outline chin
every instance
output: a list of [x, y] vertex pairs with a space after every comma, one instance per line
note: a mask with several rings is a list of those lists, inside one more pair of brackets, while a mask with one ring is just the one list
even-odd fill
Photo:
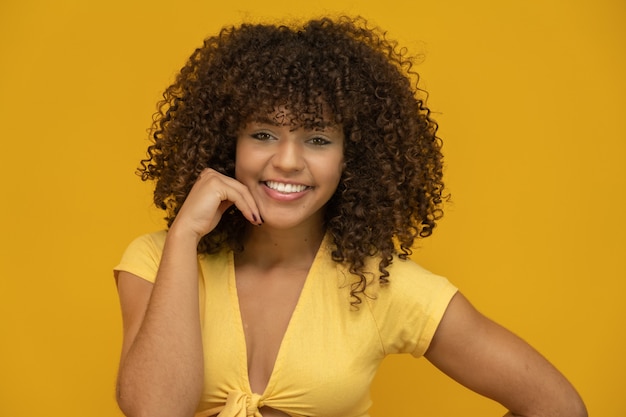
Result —
[[303, 218], [298, 216], [297, 218], [286, 215], [282, 215], [279, 213], [273, 213], [270, 215], [262, 215], [264, 220], [263, 227], [279, 230], [283, 230], [296, 229], [305, 227], [320, 228], [323, 221], [321, 217], [319, 219], [314, 216], [313, 217]]

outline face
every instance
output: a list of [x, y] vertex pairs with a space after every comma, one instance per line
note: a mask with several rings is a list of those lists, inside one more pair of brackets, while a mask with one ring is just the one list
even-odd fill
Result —
[[248, 187], [258, 206], [265, 226], [286, 229], [300, 226], [321, 227], [323, 219], [323, 209], [336, 190], [342, 174], [344, 136], [340, 127], [328, 127], [318, 130], [307, 130], [279, 124], [271, 120], [248, 123], [238, 136], [236, 152], [236, 178]]

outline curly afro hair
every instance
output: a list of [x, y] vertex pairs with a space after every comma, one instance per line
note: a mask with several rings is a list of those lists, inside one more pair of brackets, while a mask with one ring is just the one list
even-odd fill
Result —
[[[328, 122], [343, 127], [345, 169], [337, 190], [327, 205], [325, 213], [326, 228], [334, 243], [333, 259], [348, 264], [350, 272], [358, 277], [352, 285], [353, 304], [358, 304], [368, 284], [366, 273], [374, 273], [383, 284], [388, 282], [388, 267], [396, 256], [407, 258], [416, 239], [429, 236], [442, 215], [443, 193], [441, 141], [436, 135], [437, 125], [425, 104], [425, 93], [418, 88], [418, 74], [412, 70], [415, 60], [379, 29], [369, 27], [364, 19], [343, 17], [336, 19], [325, 18], [291, 26], [248, 24], [222, 29], [218, 35], [205, 40], [203, 46], [195, 50], [173, 84], [166, 89], [154, 118], [151, 133], [153, 141], [138, 171], [143, 180], [155, 180], [154, 203], [168, 213], [166, 219], [170, 227], [199, 173], [208, 167], [234, 177], [236, 139], [239, 131], [253, 118], [272, 113], [279, 106], [287, 106], [291, 116], [290, 122], [311, 130]], [[226, 212], [217, 228], [202, 239], [198, 247], [199, 253], [215, 253], [227, 243], [234, 250], [241, 250], [243, 231], [247, 223], [237, 210]], [[379, 260], [378, 272], [366, 271], [366, 260], [373, 257]]]

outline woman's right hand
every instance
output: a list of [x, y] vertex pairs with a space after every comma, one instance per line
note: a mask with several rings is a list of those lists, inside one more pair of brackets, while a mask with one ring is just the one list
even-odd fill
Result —
[[204, 169], [198, 177], [168, 232], [154, 285], [124, 270], [118, 273], [118, 288], [124, 324], [124, 334], [117, 393], [118, 403], [126, 415], [172, 416], [177, 415], [193, 415], [202, 391], [204, 376], [203, 354], [199, 299], [197, 245], [200, 239], [215, 228], [225, 211], [234, 205], [253, 224], [262, 224], [259, 210], [248, 188], [237, 180], [219, 173], [212, 169]]
[[262, 222], [258, 207], [247, 187], [237, 180], [207, 167], [200, 173], [189, 194], [180, 209], [171, 227], [173, 229], [191, 232], [198, 241], [216, 227], [222, 216], [231, 206], [235, 205], [245, 218], [255, 225], [260, 225]]

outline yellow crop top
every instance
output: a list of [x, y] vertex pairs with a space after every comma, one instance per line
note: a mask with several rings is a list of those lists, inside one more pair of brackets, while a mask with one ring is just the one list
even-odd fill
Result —
[[[388, 269], [390, 273], [389, 284], [381, 287], [374, 278], [358, 310], [350, 307], [349, 284], [353, 278], [342, 265], [331, 259], [332, 244], [325, 238], [312, 265], [282, 342], [268, 385], [264, 393], [252, 393], [248, 380], [246, 347], [237, 295], [232, 251], [225, 250], [216, 255], [199, 255], [199, 281], [204, 350], [205, 374], [204, 391], [195, 417], [218, 415], [222, 417], [260, 417], [259, 407], [266, 406], [280, 410], [292, 416], [366, 417], [371, 404], [369, 392], [371, 382], [381, 361], [389, 353], [409, 353], [417, 357], [424, 354], [456, 288], [445, 279], [428, 272], [413, 262], [396, 259]], [[140, 237], [130, 244], [115, 271], [124, 270], [154, 283], [167, 232], [162, 231]]]

